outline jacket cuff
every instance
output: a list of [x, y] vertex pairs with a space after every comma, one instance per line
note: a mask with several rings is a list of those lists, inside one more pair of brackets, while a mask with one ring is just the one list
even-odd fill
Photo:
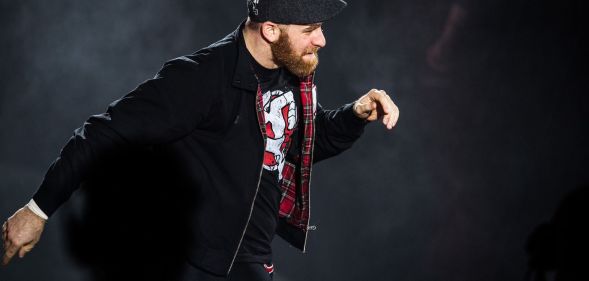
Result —
[[34, 200], [35, 199], [31, 199], [27, 205], [26, 203], [26, 207], [27, 207], [35, 214], [45, 220], [48, 220], [48, 217], [36, 203]]
[[353, 107], [355, 102], [351, 102], [343, 106], [342, 111], [343, 118], [345, 122], [350, 129], [354, 130], [363, 131], [364, 127], [369, 123], [367, 120], [363, 119], [360, 118], [355, 115]]
[[41, 186], [37, 191], [32, 197], [32, 199], [39, 208], [47, 217], [51, 217], [54, 212], [56, 211], [57, 207], [53, 207], [57, 204], [55, 204], [51, 201], [47, 195], [47, 192], [44, 192]]

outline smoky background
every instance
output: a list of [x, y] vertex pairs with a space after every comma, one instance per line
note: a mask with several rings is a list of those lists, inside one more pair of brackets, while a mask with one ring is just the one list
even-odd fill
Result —
[[[587, 161], [589, 154], [586, 35], [582, 28], [586, 23], [587, 4], [577, 1], [441, 1], [351, 1], [341, 14], [323, 25], [328, 46], [321, 50], [317, 80], [319, 101], [328, 109], [354, 100], [372, 88], [385, 89], [400, 108], [401, 116], [396, 128], [388, 132], [377, 122], [368, 126], [364, 135], [350, 151], [314, 166], [311, 222], [318, 228], [310, 234], [308, 253], [302, 254], [276, 238], [274, 250], [277, 280], [522, 280], [527, 270], [526, 240], [537, 225], [550, 219], [560, 200], [577, 186], [588, 182]], [[116, 1], [25, 1], [0, 1], [0, 215], [3, 219], [28, 202], [60, 148], [89, 115], [103, 112], [108, 104], [134, 89], [139, 83], [152, 77], [165, 61], [209, 45], [235, 29], [247, 14], [245, 1], [142, 0]], [[80, 208], [71, 199], [49, 220], [40, 244], [23, 260], [16, 258], [9, 267], [0, 268], [0, 280], [92, 280], [89, 272], [67, 253], [62, 224], [64, 214]], [[441, 59], [445, 67], [434, 67], [428, 61], [428, 51], [442, 38], [455, 4], [467, 12]], [[112, 249], [113, 255], [125, 255], [125, 249]]]

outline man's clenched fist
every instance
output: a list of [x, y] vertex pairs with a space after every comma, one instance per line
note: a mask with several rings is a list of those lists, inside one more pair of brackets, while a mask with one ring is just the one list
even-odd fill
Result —
[[392, 129], [396, 124], [399, 117], [399, 110], [386, 92], [382, 90], [373, 89], [357, 100], [354, 105], [354, 112], [357, 117], [371, 122], [382, 118], [383, 123], [388, 129]]
[[35, 245], [39, 240], [44, 228], [45, 220], [34, 213], [26, 206], [15, 212], [2, 226], [2, 235], [5, 253], [2, 259], [2, 265], [7, 265], [16, 254], [18, 252], [20, 258], [24, 257]]

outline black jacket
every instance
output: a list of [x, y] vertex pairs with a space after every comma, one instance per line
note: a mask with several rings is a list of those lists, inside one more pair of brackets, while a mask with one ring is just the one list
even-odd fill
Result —
[[[113, 151], [129, 147], [144, 146], [156, 147], [165, 154], [175, 174], [168, 187], [172, 193], [176, 189], [190, 189], [193, 197], [186, 218], [189, 243], [186, 247], [189, 262], [215, 274], [226, 275], [230, 270], [247, 224], [257, 188], [263, 160], [264, 142], [256, 117], [255, 110], [257, 83], [252, 71], [241, 31], [244, 23], [239, 28], [221, 40], [192, 54], [168, 61], [153, 79], [147, 80], [130, 93], [110, 105], [106, 113], [91, 116], [62, 149], [60, 157], [51, 165], [41, 185], [33, 198], [44, 212], [50, 215], [69, 198], [82, 182], [90, 178], [98, 163], [103, 163]], [[347, 149], [362, 134], [365, 121], [355, 117], [350, 103], [336, 110], [324, 110], [317, 105], [313, 163], [333, 156]], [[280, 222], [277, 233], [300, 250], [305, 248], [306, 232]]]

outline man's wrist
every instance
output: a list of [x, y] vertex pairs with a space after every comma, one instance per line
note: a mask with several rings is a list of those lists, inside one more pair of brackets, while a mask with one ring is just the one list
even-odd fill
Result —
[[[348, 119], [348, 121], [354, 120], [352, 121], [361, 124], [365, 124], [370, 122], [367, 119], [367, 117], [363, 117], [358, 114], [357, 112], [357, 108], [355, 107], [359, 106], [358, 101], [354, 101], [354, 102], [348, 104], [344, 106], [344, 111], [348, 110], [349, 111], [352, 113], [347, 115], [351, 115]], [[354, 116], [353, 117], [353, 118], [350, 117]]]
[[48, 217], [35, 202], [34, 199], [31, 199], [25, 206], [35, 214], [41, 218], [45, 220], [48, 220]]

